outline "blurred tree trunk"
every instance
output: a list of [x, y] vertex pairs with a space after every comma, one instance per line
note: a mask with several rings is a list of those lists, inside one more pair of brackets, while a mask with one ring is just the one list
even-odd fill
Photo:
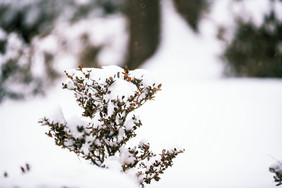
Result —
[[173, 0], [174, 4], [175, 7], [179, 14], [182, 16], [195, 32], [198, 32], [198, 24], [202, 16], [203, 12], [207, 10], [209, 6], [209, 4], [207, 0]]
[[127, 14], [129, 21], [129, 29], [130, 37], [129, 35], [128, 54], [126, 64], [130, 69], [134, 69], [139, 67], [146, 60], [152, 55], [153, 55], [157, 48], [160, 40], [160, 0], [127, 0]]

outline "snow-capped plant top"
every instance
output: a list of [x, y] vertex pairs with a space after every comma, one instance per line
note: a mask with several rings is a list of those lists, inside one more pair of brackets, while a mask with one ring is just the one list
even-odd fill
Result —
[[168, 150], [163, 150], [161, 154], [157, 155], [150, 150], [150, 143], [142, 141], [137, 147], [127, 148], [126, 143], [132, 138], [136, 136], [135, 130], [142, 125], [141, 121], [131, 112], [142, 105], [148, 100], [153, 99], [156, 92], [160, 90], [162, 84], [153, 82], [149, 74], [143, 70], [136, 70], [130, 71], [126, 68], [122, 69], [116, 66], [109, 66], [102, 69], [92, 68], [79, 68], [66, 71], [67, 80], [63, 84], [63, 88], [71, 90], [74, 92], [77, 102], [83, 109], [82, 117], [78, 120], [71, 120], [67, 121], [62, 117], [60, 121], [49, 118], [44, 118], [39, 122], [43, 125], [49, 126], [50, 130], [47, 134], [55, 139], [56, 144], [72, 151], [96, 165], [100, 167], [108, 168], [113, 161], [118, 163], [121, 171], [136, 175], [140, 185], [144, 186], [144, 183], [149, 184], [153, 178], [157, 182], [160, 178], [159, 176], [167, 167], [172, 166], [172, 159], [184, 151], [176, 149]]
[[[74, 69], [66, 71], [66, 74], [68, 78], [65, 83], [63, 83], [64, 88], [66, 88], [75, 91], [76, 97], [79, 104], [81, 106], [85, 109], [84, 116], [94, 118], [96, 123], [99, 123], [95, 120], [102, 118], [109, 118], [117, 113], [121, 115], [121, 111], [124, 113], [129, 112], [144, 104], [145, 101], [153, 98], [155, 93], [160, 90], [161, 84], [152, 83], [152, 80], [147, 72], [143, 70], [139, 70], [129, 71], [116, 66], [109, 66], [102, 69], [85, 68], [81, 68], [78, 70]], [[120, 111], [116, 112], [117, 107], [122, 107]], [[103, 125], [101, 121], [100, 125]]]

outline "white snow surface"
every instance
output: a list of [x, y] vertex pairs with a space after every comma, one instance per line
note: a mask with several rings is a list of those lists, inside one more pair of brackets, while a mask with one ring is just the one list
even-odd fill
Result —
[[[281, 142], [282, 120], [282, 81], [274, 79], [222, 79], [220, 62], [216, 57], [221, 48], [212, 37], [206, 37], [213, 32], [207, 22], [200, 27], [205, 28], [203, 39], [193, 33], [171, 7], [163, 10], [163, 25], [164, 31], [161, 45], [157, 53], [143, 67], [163, 82], [162, 90], [157, 95], [154, 101], [149, 101], [137, 111], [144, 125], [137, 132], [137, 138], [146, 138], [150, 141], [153, 151], [159, 153], [162, 149], [177, 145], [186, 149], [185, 153], [178, 156], [174, 161], [174, 165], [163, 174], [159, 182], [154, 182], [147, 188], [185, 188], [189, 187], [198, 188], [276, 188], [272, 175], [267, 169], [275, 162], [270, 155], [278, 159], [282, 158]], [[46, 115], [56, 104], [61, 104], [63, 115], [67, 118], [80, 112], [71, 93], [60, 89], [60, 82], [58, 82], [57, 87], [51, 90], [46, 97], [39, 97], [26, 101], [6, 101], [0, 105], [0, 118], [1, 122], [0, 141], [1, 156], [0, 165], [0, 187], [64, 187], [138, 187], [135, 182], [115, 170], [103, 170], [95, 167], [80, 159], [74, 154], [55, 145], [53, 139], [45, 135], [46, 128], [38, 125], [38, 120]], [[31, 166], [31, 171], [23, 175], [19, 168], [29, 162]], [[8, 178], [4, 178], [3, 173], [8, 172]], [[116, 160], [108, 160], [109, 164]], [[170, 7], [165, 2], [163, 6]], [[255, 5], [257, 1], [252, 1]]]

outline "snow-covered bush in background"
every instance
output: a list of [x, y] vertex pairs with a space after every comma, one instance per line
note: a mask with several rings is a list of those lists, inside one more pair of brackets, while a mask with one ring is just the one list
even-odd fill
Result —
[[175, 148], [171, 150], [164, 150], [158, 155], [150, 150], [150, 144], [145, 141], [141, 141], [138, 146], [132, 147], [127, 147], [128, 140], [136, 136], [135, 131], [142, 125], [141, 121], [137, 116], [133, 114], [133, 111], [143, 105], [146, 101], [154, 98], [155, 93], [161, 89], [161, 84], [152, 82], [149, 74], [143, 70], [136, 70], [130, 71], [126, 68], [122, 69], [116, 66], [109, 66], [102, 69], [94, 68], [81, 68], [66, 71], [67, 79], [63, 84], [63, 89], [68, 89], [74, 92], [78, 104], [84, 109], [81, 118], [74, 119], [67, 121], [62, 114], [58, 114], [59, 118], [53, 119], [45, 116], [40, 122], [41, 124], [49, 127], [49, 132], [45, 133], [55, 139], [55, 143], [63, 148], [66, 148], [95, 165], [104, 168], [118, 167], [121, 172], [136, 176], [141, 187], [145, 184], [150, 184], [152, 180], [159, 181], [160, 175], [170, 166], [172, 166], [172, 159], [184, 151]]
[[0, 29], [0, 102], [7, 97], [15, 99], [22, 98], [25, 96], [41, 93], [42, 85], [42, 77], [38, 76], [31, 71], [32, 64], [31, 59], [32, 49], [27, 46], [16, 33], [11, 33], [9, 34]]
[[282, 185], [282, 163], [278, 161], [276, 164], [272, 165], [269, 169], [270, 172], [275, 173], [274, 180], [274, 181], [278, 183], [276, 184], [277, 186]]
[[122, 63], [126, 49], [127, 36], [126, 25], [126, 17], [122, 14], [118, 14], [124, 5], [122, 0], [115, 1], [109, 0], [48, 0], [40, 0], [32, 1], [28, 0], [16, 1], [12, 1], [0, 0], [0, 103], [7, 99], [22, 99], [39, 94], [45, 94], [55, 81], [62, 76], [62, 71], [81, 64], [85, 66], [97, 67], [108, 64], [114, 60], [117, 64]]

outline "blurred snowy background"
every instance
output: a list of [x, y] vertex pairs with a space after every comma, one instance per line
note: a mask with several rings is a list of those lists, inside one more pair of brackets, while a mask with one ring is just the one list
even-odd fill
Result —
[[[72, 114], [76, 105], [72, 95], [61, 89], [61, 83], [64, 79], [64, 70], [76, 67], [81, 64], [85, 67], [100, 67], [106, 65], [127, 65], [130, 69], [141, 68], [149, 70], [163, 85], [163, 89], [154, 100], [137, 110], [143, 122], [136, 139], [145, 138], [151, 142], [153, 150], [159, 151], [163, 148], [178, 145], [186, 149], [186, 153], [176, 158], [173, 167], [167, 170], [160, 181], [147, 186], [149, 188], [159, 187], [228, 188], [264, 188], [275, 187], [272, 175], [268, 170], [269, 166], [282, 158], [282, 114], [282, 80], [282, 0], [108, 0], [0, 0], [0, 151], [0, 187], [137, 187], [134, 181], [118, 172], [102, 170], [88, 164], [74, 154], [55, 145], [53, 140], [44, 134], [46, 129], [39, 126], [38, 120], [51, 111], [58, 105], [62, 106], [65, 115]], [[27, 171], [26, 164], [30, 165], [30, 171], [22, 173], [21, 166]]]

